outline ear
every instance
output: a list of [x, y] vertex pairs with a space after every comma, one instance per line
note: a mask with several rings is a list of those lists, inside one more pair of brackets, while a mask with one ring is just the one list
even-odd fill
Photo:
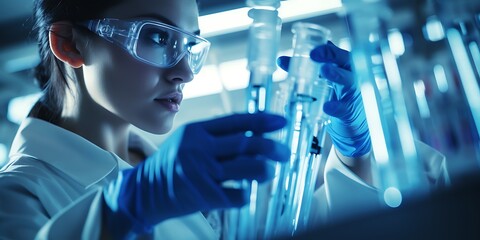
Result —
[[73, 36], [73, 26], [71, 23], [64, 21], [60, 21], [52, 24], [49, 30], [49, 38], [50, 48], [55, 56], [60, 60], [65, 63], [69, 64], [72, 68], [79, 68], [84, 64], [84, 60], [77, 48], [75, 40]]

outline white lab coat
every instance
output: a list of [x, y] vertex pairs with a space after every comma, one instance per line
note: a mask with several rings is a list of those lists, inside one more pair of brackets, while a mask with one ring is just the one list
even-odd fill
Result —
[[[116, 177], [119, 170], [131, 167], [116, 155], [102, 149], [76, 134], [39, 119], [27, 118], [20, 127], [12, 145], [9, 162], [0, 172], [0, 239], [82, 239], [98, 239], [100, 234], [101, 218], [101, 187]], [[316, 193], [315, 209], [312, 214], [313, 223], [321, 223], [333, 216], [342, 216], [354, 212], [367, 211], [375, 206], [377, 196], [375, 189], [365, 183], [346, 168], [334, 154], [330, 154], [325, 170], [325, 183]], [[164, 239], [217, 239], [215, 232], [201, 213], [194, 214], [165, 221], [155, 227], [155, 236]], [[433, 162], [443, 161], [442, 155], [423, 146]], [[146, 142], [140, 142], [147, 153], [152, 150]]]

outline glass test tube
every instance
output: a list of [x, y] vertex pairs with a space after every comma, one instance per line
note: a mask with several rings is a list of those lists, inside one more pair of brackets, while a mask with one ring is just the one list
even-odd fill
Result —
[[[319, 79], [320, 64], [310, 60], [310, 52], [315, 47], [326, 43], [330, 33], [328, 29], [315, 24], [299, 22], [294, 24], [292, 28], [294, 53], [290, 61], [288, 76], [282, 89], [287, 93], [279, 95], [286, 96], [285, 116], [288, 120], [288, 124], [284, 132], [283, 142], [291, 148], [291, 154], [289, 162], [278, 165], [276, 177], [273, 183], [271, 197], [268, 207], [265, 236], [266, 239], [282, 236], [290, 236], [294, 234], [298, 226], [303, 198], [306, 193], [304, 188], [311, 181], [305, 176], [312, 176], [307, 159], [313, 139], [316, 117], [321, 115], [322, 108], [315, 105], [316, 101], [322, 102], [326, 101], [317, 97], [331, 96], [328, 94], [319, 94], [313, 91], [315, 84], [322, 87], [324, 91], [328, 92], [332, 89], [325, 79]], [[324, 92], [317, 88], [318, 92]]]
[[276, 71], [276, 59], [277, 55], [281, 29], [281, 20], [278, 16], [278, 12], [272, 7], [271, 9], [267, 8], [252, 8], [247, 14], [254, 20], [250, 27], [248, 47], [248, 69], [250, 72], [250, 77], [248, 89], [247, 104], [247, 109], [249, 113], [267, 111], [270, 104], [267, 96], [270, 92], [273, 72]]
[[[248, 56], [248, 69], [250, 72], [249, 84], [247, 89], [246, 104], [248, 113], [255, 113], [269, 111], [269, 97], [273, 74], [276, 69], [276, 60], [280, 38], [281, 28], [281, 20], [276, 9], [280, 6], [280, 0], [248, 0], [247, 5], [253, 8], [247, 13], [253, 21], [249, 29]], [[259, 222], [261, 217], [261, 209], [257, 208], [257, 204], [262, 204], [269, 194], [265, 194], [264, 186], [260, 185], [255, 181], [241, 181], [242, 188], [251, 189], [250, 198], [250, 203], [239, 209], [234, 209], [226, 211], [227, 228], [225, 239], [256, 239], [261, 234], [261, 230]]]
[[316, 189], [316, 182], [320, 168], [321, 160], [324, 150], [324, 146], [326, 134], [326, 127], [329, 123], [330, 117], [322, 111], [324, 103], [332, 98], [333, 91], [332, 88], [331, 83], [322, 79], [318, 79], [314, 81], [312, 88], [314, 96], [316, 100], [312, 105], [312, 110], [316, 111], [317, 114], [311, 113], [312, 121], [315, 124], [313, 132], [314, 134], [310, 148], [310, 149], [304, 162], [305, 165], [304, 170], [304, 186], [297, 188], [304, 193], [299, 193], [301, 205], [297, 210], [295, 218], [297, 222], [295, 226], [295, 231], [304, 231], [308, 229], [309, 225], [309, 217], [314, 193]]

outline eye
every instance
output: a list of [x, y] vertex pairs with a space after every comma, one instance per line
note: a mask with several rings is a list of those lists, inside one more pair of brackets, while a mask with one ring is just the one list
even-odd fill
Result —
[[147, 41], [159, 46], [163, 46], [161, 47], [168, 45], [169, 38], [169, 34], [168, 33], [164, 31], [157, 30], [155, 31], [149, 31], [144, 34], [143, 38]]
[[196, 45], [197, 45], [197, 42], [193, 41], [189, 42], [185, 45], [188, 49], [190, 49]]

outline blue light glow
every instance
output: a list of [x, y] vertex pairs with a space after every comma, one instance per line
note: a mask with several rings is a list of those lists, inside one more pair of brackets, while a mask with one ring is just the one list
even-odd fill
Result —
[[463, 88], [470, 108], [472, 112], [473, 117], [475, 124], [477, 127], [477, 134], [480, 134], [480, 92], [480, 88], [474, 73], [472, 66], [468, 60], [468, 56], [467, 51], [461, 37], [461, 34], [455, 29], [449, 29], [447, 32], [447, 36], [453, 55], [456, 65], [458, 69]]
[[1, 143], [0, 144], [0, 167], [4, 166], [7, 162], [8, 160], [8, 151], [7, 146]]
[[439, 91], [444, 93], [447, 92], [449, 87], [444, 67], [441, 65], [435, 65], [434, 68], [434, 74], [435, 78]]
[[386, 204], [390, 207], [395, 208], [401, 205], [402, 201], [402, 195], [400, 191], [396, 188], [392, 187], [388, 187], [384, 192], [384, 200]]
[[421, 118], [429, 118], [430, 116], [430, 112], [425, 94], [425, 86], [423, 80], [419, 80], [414, 83], [414, 89], [418, 106]]
[[372, 145], [372, 147], [376, 161], [380, 164], [386, 164], [388, 161], [388, 153], [387, 146], [385, 140], [385, 135], [381, 124], [380, 115], [377, 108], [377, 102], [375, 96], [374, 87], [370, 83], [366, 83], [361, 86], [361, 93], [364, 103], [364, 107], [366, 114], [367, 122], [370, 130]]
[[438, 41], [444, 39], [445, 35], [444, 30], [442, 24], [438, 19], [438, 18], [434, 16], [427, 19], [427, 22], [423, 30], [425, 38], [431, 41]]
[[469, 48], [472, 56], [473, 62], [475, 66], [477, 73], [478, 76], [480, 76], [480, 51], [478, 46], [476, 42], [472, 41], [469, 45]]
[[403, 55], [405, 52], [405, 47], [402, 34], [398, 29], [392, 29], [388, 34], [388, 41], [391, 48], [392, 53], [397, 57]]

